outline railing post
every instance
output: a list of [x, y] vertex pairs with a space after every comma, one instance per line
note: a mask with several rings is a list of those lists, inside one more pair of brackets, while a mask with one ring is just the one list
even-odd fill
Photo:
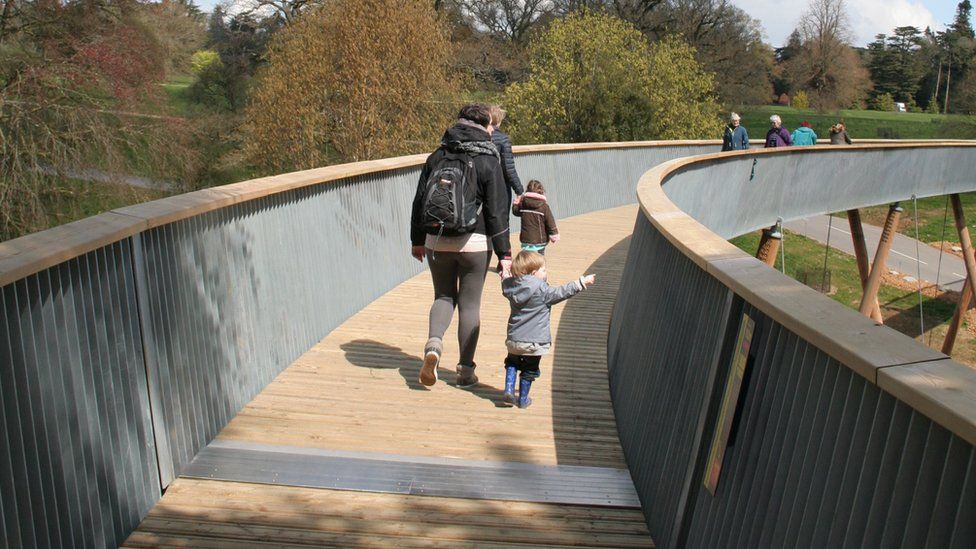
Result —
[[771, 267], [775, 265], [776, 260], [782, 238], [782, 232], [778, 225], [762, 230], [762, 235], [756, 257]]
[[950, 195], [955, 224], [959, 237], [967, 273], [967, 278], [952, 320], [947, 330], [945, 339], [943, 343], [942, 352], [947, 355], [951, 355], [957, 335], [962, 323], [965, 313], [968, 309], [972, 300], [976, 286], [976, 259], [974, 255], [970, 233], [966, 224], [965, 217], [959, 194]]
[[174, 464], [169, 442], [168, 431], [162, 408], [163, 399], [160, 392], [161, 382], [155, 342], [153, 322], [149, 303], [148, 284], [143, 246], [142, 233], [137, 233], [131, 237], [133, 252], [132, 256], [138, 318], [140, 326], [140, 333], [145, 365], [150, 409], [161, 490], [164, 490], [174, 479]]
[[[870, 268], [867, 250], [860, 215], [858, 209], [847, 210], [847, 215], [851, 232], [856, 261], [861, 281], [862, 292], [864, 292], [869, 278]], [[875, 298], [873, 302], [873, 306], [869, 316], [879, 323], [883, 323], [883, 319], [877, 299]]]
[[883, 228], [880, 240], [864, 291], [860, 305], [859, 311], [866, 316], [870, 316], [872, 307], [877, 301], [877, 294], [880, 287], [882, 274], [886, 269], [886, 262], [900, 216], [903, 210], [897, 202], [890, 206], [888, 215]]

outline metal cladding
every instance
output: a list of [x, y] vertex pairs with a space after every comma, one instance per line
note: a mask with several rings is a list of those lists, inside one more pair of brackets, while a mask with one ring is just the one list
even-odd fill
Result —
[[[976, 155], [970, 147], [889, 150], [822, 150], [814, 152], [759, 155], [752, 177], [753, 156], [703, 158], [666, 173], [663, 190], [668, 199], [701, 224], [686, 230], [693, 236], [683, 243], [674, 212], [655, 202], [639, 214], [610, 329], [608, 352], [612, 397], [622, 442], [654, 541], [660, 547], [976, 547], [976, 461], [970, 415], [955, 415], [934, 396], [911, 386], [882, 385], [882, 379], [903, 379], [923, 363], [931, 386], [944, 389], [943, 399], [955, 391], [971, 391], [972, 375], [969, 370], [763, 266], [757, 260], [712, 244], [775, 222], [908, 198], [975, 189]], [[722, 399], [744, 315], [756, 323], [739, 400], [726, 410]], [[710, 449], [723, 413], [735, 414], [714, 495], [704, 485]]]

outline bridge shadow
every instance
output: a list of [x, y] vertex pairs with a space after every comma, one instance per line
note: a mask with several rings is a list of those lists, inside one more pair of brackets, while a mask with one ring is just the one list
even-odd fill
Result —
[[[610, 396], [606, 356], [607, 332], [630, 243], [630, 236], [611, 247], [586, 269], [586, 274], [596, 273], [597, 284], [566, 302], [554, 340], [554, 350], [552, 361], [552, 405], [554, 438], [557, 463], [608, 466], [608, 459], [622, 466], [623, 462]], [[543, 360], [543, 376], [546, 364]], [[617, 455], [620, 459], [609, 459]], [[577, 273], [563, 273], [568, 276]]]
[[[422, 362], [422, 357], [406, 353], [401, 348], [374, 340], [358, 339], [339, 345], [345, 354], [346, 359], [355, 366], [367, 368], [396, 369], [409, 389], [428, 392], [429, 388], [419, 383], [419, 369]], [[502, 389], [488, 385], [482, 381], [473, 387], [461, 389], [473, 395], [491, 402], [497, 407], [505, 407]], [[441, 366], [438, 370], [438, 378], [448, 386], [455, 388], [456, 372], [452, 369]]]
[[[408, 388], [412, 390], [425, 391], [430, 390], [418, 381], [419, 365], [422, 361], [421, 357], [405, 353], [401, 348], [374, 340], [358, 339], [340, 344], [348, 362], [356, 366], [371, 369], [396, 369]], [[447, 371], [441, 368], [437, 374], [443, 377]], [[449, 375], [455, 375], [451, 371]]]

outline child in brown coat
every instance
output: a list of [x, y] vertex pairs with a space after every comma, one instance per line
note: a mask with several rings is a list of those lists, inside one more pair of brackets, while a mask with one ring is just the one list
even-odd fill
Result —
[[528, 183], [525, 193], [514, 203], [512, 208], [513, 214], [522, 218], [520, 237], [521, 249], [527, 251], [533, 251], [544, 255], [546, 246], [550, 242], [556, 243], [560, 238], [554, 217], [547, 203], [544, 186], [537, 180], [533, 180]]

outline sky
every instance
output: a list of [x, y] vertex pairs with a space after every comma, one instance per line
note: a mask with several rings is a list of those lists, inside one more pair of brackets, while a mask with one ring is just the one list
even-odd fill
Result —
[[[883, 33], [890, 34], [892, 29], [899, 26], [914, 26], [923, 30], [927, 26], [931, 26], [933, 30], [942, 30], [946, 24], [952, 21], [959, 0], [847, 0], [847, 6], [854, 35], [853, 46], [864, 46], [871, 42], [876, 34]], [[733, 3], [761, 22], [764, 29], [766, 41], [774, 46], [783, 46], [810, 0], [734, 0]]]
[[[922, 29], [929, 25], [935, 30], [942, 30], [953, 18], [958, 0], [846, 0], [855, 37], [853, 46], [866, 46], [879, 32], [888, 34], [897, 26], [915, 26]], [[783, 46], [810, 0], [733, 0], [733, 3], [761, 22], [765, 32], [765, 40], [773, 46]], [[196, 0], [204, 11], [210, 11], [219, 0]]]

